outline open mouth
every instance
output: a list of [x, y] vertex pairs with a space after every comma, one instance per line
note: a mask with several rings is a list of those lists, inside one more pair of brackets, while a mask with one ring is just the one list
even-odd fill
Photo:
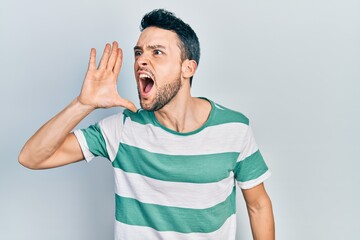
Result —
[[148, 93], [149, 93], [154, 85], [154, 81], [150, 75], [145, 73], [141, 73], [139, 76], [140, 83], [141, 83], [140, 85], [143, 93], [147, 94]]

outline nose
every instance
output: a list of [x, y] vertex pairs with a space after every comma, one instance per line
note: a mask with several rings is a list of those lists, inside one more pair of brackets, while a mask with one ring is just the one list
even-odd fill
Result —
[[147, 56], [145, 56], [147, 55], [143, 53], [142, 55], [138, 56], [137, 55], [136, 61], [135, 61], [138, 66], [143, 67], [148, 65], [149, 64], [149, 60]]

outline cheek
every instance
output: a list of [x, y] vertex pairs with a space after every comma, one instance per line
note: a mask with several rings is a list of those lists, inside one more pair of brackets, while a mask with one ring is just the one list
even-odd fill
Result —
[[[156, 74], [157, 72], [158, 77], [165, 78], [167, 78], [164, 80], [170, 80], [172, 78], [178, 78], [178, 77], [181, 73], [182, 70], [181, 65], [182, 64], [176, 63], [166, 63], [157, 69]], [[169, 77], [170, 79], [168, 79]]]

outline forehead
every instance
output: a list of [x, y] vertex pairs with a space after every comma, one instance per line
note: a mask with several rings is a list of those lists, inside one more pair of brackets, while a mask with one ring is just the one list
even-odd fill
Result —
[[145, 29], [144, 29], [140, 35], [138, 40], [136, 46], [144, 48], [147, 46], [151, 46], [160, 45], [165, 47], [171, 49], [175, 47], [179, 48], [179, 39], [176, 33], [172, 31], [159, 28], [155, 27], [149, 27]]

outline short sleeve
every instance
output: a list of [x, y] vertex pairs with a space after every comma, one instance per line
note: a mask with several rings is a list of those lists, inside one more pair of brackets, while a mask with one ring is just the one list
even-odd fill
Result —
[[97, 156], [108, 158], [108, 155], [106, 149], [106, 144], [100, 128], [99, 123], [95, 123], [97, 124], [92, 125], [85, 129], [76, 130], [74, 133], [80, 145], [86, 160], [88, 162]]
[[84, 129], [79, 129], [73, 132], [76, 136], [86, 160], [88, 162], [96, 156], [100, 156], [108, 159], [112, 161], [115, 157], [117, 153], [121, 136], [123, 125], [123, 114], [119, 114], [113, 115], [104, 119], [99, 122]]
[[264, 181], [269, 178], [271, 174], [256, 143], [252, 130], [250, 126], [248, 126], [243, 139], [242, 144], [241, 150], [234, 169], [234, 175], [236, 180], [239, 187], [243, 189], [248, 189], [256, 186]]

